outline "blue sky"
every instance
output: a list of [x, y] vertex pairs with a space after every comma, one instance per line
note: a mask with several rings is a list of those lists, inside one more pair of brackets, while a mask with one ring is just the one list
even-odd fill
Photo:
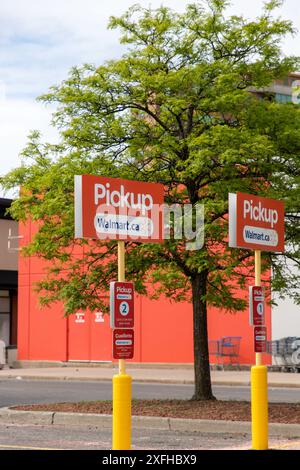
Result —
[[[108, 1], [100, 0], [19, 0], [1, 0], [0, 7], [0, 149], [1, 175], [20, 164], [18, 155], [26, 142], [26, 137], [31, 129], [40, 129], [47, 140], [56, 140], [57, 136], [56, 131], [50, 126], [51, 110], [35, 100], [38, 95], [47, 91], [50, 86], [58, 83], [65, 78], [71, 66], [89, 62], [99, 64], [108, 59], [120, 57], [122, 50], [118, 42], [118, 32], [107, 30], [106, 26], [111, 15], [120, 15], [130, 6], [135, 3], [155, 7], [163, 4], [181, 12], [191, 0], [112, 0]], [[229, 14], [242, 14], [250, 18], [257, 16], [261, 9], [263, 0], [232, 0]], [[286, 0], [284, 6], [278, 11], [282, 17], [292, 20], [296, 28], [300, 30], [300, 0]], [[300, 54], [300, 33], [294, 38], [288, 38], [283, 45], [283, 51], [287, 54]]]

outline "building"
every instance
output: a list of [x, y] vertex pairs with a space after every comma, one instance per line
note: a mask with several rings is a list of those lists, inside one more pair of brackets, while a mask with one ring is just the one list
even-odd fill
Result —
[[251, 89], [251, 92], [255, 93], [259, 98], [263, 98], [267, 97], [280, 103], [285, 103], [292, 102], [296, 104], [300, 103], [300, 90], [297, 88], [300, 87], [300, 73], [298, 72], [288, 74], [290, 75], [282, 79], [275, 80], [273, 84], [268, 87], [261, 89]]
[[18, 312], [18, 253], [17, 248], [18, 238], [18, 223], [12, 220], [10, 216], [6, 214], [7, 207], [10, 207], [12, 200], [0, 198], [0, 284], [0, 340], [4, 341], [7, 347], [11, 350], [15, 350], [17, 346]]
[[[33, 256], [29, 258], [19, 257], [19, 311], [18, 360], [23, 361], [59, 361], [112, 362], [112, 334], [109, 323], [109, 317], [101, 312], [79, 311], [67, 318], [64, 315], [63, 304], [55, 303], [48, 308], [41, 308], [33, 285], [44, 277], [44, 269], [48, 264], [39, 257]], [[133, 362], [164, 363], [193, 363], [193, 316], [191, 303], [172, 303], [163, 297], [155, 301], [137, 295], [135, 301], [135, 353]], [[253, 344], [253, 331], [249, 323], [249, 315], [247, 310], [233, 314], [211, 307], [208, 312], [208, 322], [209, 338], [214, 341], [226, 336], [241, 337], [239, 362], [243, 364], [253, 364], [255, 360]], [[36, 230], [36, 225], [31, 221], [20, 225], [20, 246], [27, 244]], [[266, 320], [269, 333], [271, 330], [271, 316], [269, 306], [266, 312]], [[75, 256], [83, 256], [83, 247], [75, 247]], [[240, 296], [247, 297], [248, 291], [240, 291]], [[210, 362], [216, 362], [218, 358], [212, 357]], [[265, 363], [271, 359], [265, 354]]]

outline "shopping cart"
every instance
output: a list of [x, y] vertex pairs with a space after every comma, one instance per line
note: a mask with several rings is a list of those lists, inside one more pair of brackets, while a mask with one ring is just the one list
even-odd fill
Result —
[[[220, 340], [209, 340], [209, 352], [210, 356], [215, 356], [217, 363], [219, 367], [221, 361], [222, 368], [224, 369], [224, 363], [233, 365], [235, 364], [239, 366], [239, 354], [241, 338], [240, 336], [229, 336], [221, 338]], [[225, 360], [228, 359], [228, 361]]]
[[272, 355], [273, 361], [273, 365], [277, 366], [283, 371], [289, 371], [300, 372], [300, 337], [285, 337], [278, 340], [269, 341], [267, 344], [267, 352]]

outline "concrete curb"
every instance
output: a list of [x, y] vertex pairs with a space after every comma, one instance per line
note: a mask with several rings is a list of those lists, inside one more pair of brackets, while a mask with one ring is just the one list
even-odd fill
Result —
[[[189, 419], [142, 416], [132, 416], [132, 429], [157, 429], [169, 431], [192, 432], [218, 434], [228, 434], [251, 435], [251, 422], [212, 420]], [[78, 426], [90, 426], [111, 429], [112, 425], [112, 416], [108, 415], [81, 413], [49, 412], [12, 410], [8, 408], [0, 408], [0, 424], [51, 425]], [[291, 424], [271, 423], [269, 426], [269, 436], [276, 437], [300, 438], [300, 424]]]
[[[109, 377], [85, 377], [77, 376], [79, 377], [61, 376], [55, 376], [27, 375], [22, 375], [21, 372], [18, 376], [14, 375], [6, 374], [1, 374], [0, 379], [6, 379], [25, 380], [48, 381], [79, 381], [102, 382], [111, 382], [113, 376]], [[133, 382], [138, 383], [152, 383], [177, 384], [188, 384], [193, 385], [195, 380], [183, 379], [155, 379], [139, 378], [137, 379], [133, 379]], [[235, 384], [238, 385], [243, 385], [243, 381]], [[233, 385], [236, 383], [228, 383], [228, 385]], [[225, 382], [221, 384], [225, 385]]]
[[[30, 361], [18, 360], [13, 362], [12, 368], [15, 369], [47, 368], [59, 367], [66, 368], [72, 368], [76, 367], [85, 368], [93, 368], [118, 369], [118, 361], [99, 361], [95, 362], [87, 361], [69, 361], [65, 362], [61, 361], [42, 361], [34, 360]], [[150, 363], [130, 362], [126, 362], [126, 369], [176, 369], [180, 368], [193, 370], [195, 364], [189, 363]], [[247, 366], [242, 370], [248, 370], [251, 368]]]
[[8, 408], [0, 408], [0, 423], [7, 424], [27, 424], [48, 425], [53, 424], [54, 412], [39, 412], [16, 410], [11, 410]]
[[[18, 376], [7, 373], [0, 375], [0, 379], [18, 380], [55, 381], [71, 381], [107, 382], [111, 382], [112, 377], [99, 376], [95, 377], [79, 376], [57, 376], [25, 375], [22, 376], [21, 370]], [[154, 378], [137, 378], [133, 379], [133, 383], [156, 383], [186, 385], [193, 385], [195, 380], [182, 379]], [[223, 380], [217, 379], [212, 381], [212, 385], [223, 386], [244, 386], [248, 387], [251, 385], [250, 381], [236, 380]], [[300, 383], [289, 383], [271, 381], [267, 383], [269, 388], [300, 388]]]

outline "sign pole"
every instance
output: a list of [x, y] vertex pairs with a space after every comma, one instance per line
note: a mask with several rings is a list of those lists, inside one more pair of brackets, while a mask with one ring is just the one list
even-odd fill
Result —
[[229, 247], [243, 249], [254, 250], [255, 260], [255, 284], [250, 291], [250, 324], [254, 326], [254, 337], [255, 365], [251, 369], [251, 402], [252, 424], [252, 445], [254, 450], [268, 450], [268, 399], [267, 376], [267, 367], [262, 364], [262, 352], [266, 352], [266, 337], [267, 331], [264, 322], [264, 297], [261, 285], [261, 250], [273, 252], [284, 252], [284, 202], [251, 194], [239, 193], [229, 193], [228, 199], [229, 207]]
[[[118, 240], [118, 281], [123, 282], [125, 281], [125, 242], [122, 240]], [[119, 359], [119, 374], [122, 375], [126, 374], [126, 364], [124, 359]]]
[[[268, 450], [268, 397], [267, 374], [267, 367], [262, 364], [262, 353], [256, 353], [256, 365], [251, 368], [251, 403], [252, 425], [252, 446], [253, 450]], [[261, 286], [261, 250], [255, 250], [255, 286]]]
[[[125, 359], [119, 359], [119, 374], [113, 377], [113, 417], [112, 450], [130, 450], [131, 446], [131, 401], [132, 377], [126, 374]], [[118, 240], [118, 281], [125, 281], [125, 242], [122, 240]]]
[[[261, 286], [261, 251], [259, 250], [255, 250], [255, 286]], [[262, 364], [262, 353], [256, 353], [255, 356], [256, 362], [256, 366], [261, 366]]]
[[[162, 222], [159, 217], [155, 217], [155, 207], [161, 207], [164, 201], [164, 185], [159, 183], [145, 182], [128, 180], [121, 178], [110, 178], [94, 175], [74, 175], [74, 198], [75, 238], [110, 240], [117, 240], [118, 248], [118, 281], [111, 282], [110, 291], [110, 307], [111, 313], [110, 322], [112, 330], [112, 357], [119, 360], [119, 373], [113, 377], [113, 418], [112, 449], [117, 450], [130, 450], [131, 444], [131, 387], [132, 379], [126, 372], [125, 359], [132, 359], [134, 355], [134, 288], [133, 283], [125, 282], [125, 240], [136, 240], [140, 242], [163, 243], [163, 238]], [[138, 215], [137, 219], [140, 223], [132, 222], [134, 214]], [[119, 223], [119, 215], [123, 222], [121, 227]], [[107, 211], [107, 207], [113, 208], [113, 212]]]

